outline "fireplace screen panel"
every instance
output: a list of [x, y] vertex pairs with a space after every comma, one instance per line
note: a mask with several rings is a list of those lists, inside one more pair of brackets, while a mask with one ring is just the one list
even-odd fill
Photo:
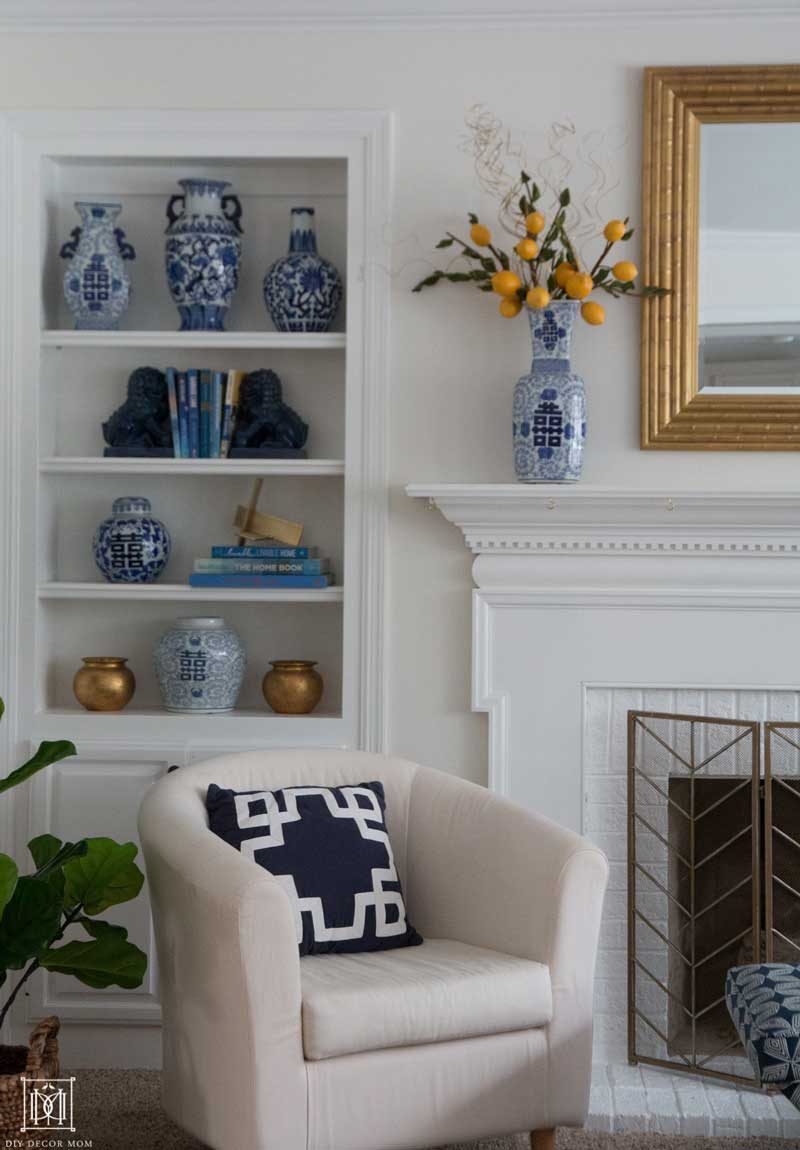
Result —
[[762, 816], [759, 725], [750, 722], [648, 712], [630, 712], [628, 736], [628, 874], [629, 1052], [631, 1060], [752, 1082], [752, 1075], [724, 1003], [725, 974], [730, 967], [751, 962], [762, 953], [761, 837]]

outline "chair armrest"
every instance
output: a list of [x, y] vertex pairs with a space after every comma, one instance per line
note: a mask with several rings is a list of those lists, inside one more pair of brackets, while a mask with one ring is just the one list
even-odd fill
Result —
[[277, 880], [208, 830], [202, 798], [182, 780], [169, 775], [150, 790], [140, 810], [139, 826], [154, 916], [164, 1028], [164, 1099], [171, 1116], [201, 1137], [229, 1150], [293, 1150], [306, 1145], [306, 1087], [302, 1043], [299, 951], [290, 901]]
[[424, 936], [445, 937], [506, 952], [548, 965], [553, 995], [553, 1020], [548, 1028], [550, 1125], [580, 1125], [585, 1121], [590, 1083], [594, 969], [608, 866], [604, 853], [578, 835], [486, 789], [437, 771], [420, 768], [413, 780], [409, 814], [406, 885], [410, 919]]

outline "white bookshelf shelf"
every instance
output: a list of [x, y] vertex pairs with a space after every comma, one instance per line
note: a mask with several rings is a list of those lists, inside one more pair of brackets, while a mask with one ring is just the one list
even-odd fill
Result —
[[40, 599], [135, 601], [220, 602], [301, 603], [342, 603], [344, 596], [343, 586], [321, 588], [274, 588], [266, 589], [244, 588], [195, 588], [187, 584], [169, 583], [137, 584], [55, 581], [40, 584], [37, 592]]
[[134, 475], [201, 476], [340, 476], [345, 475], [345, 461], [338, 459], [181, 459], [159, 458], [49, 457], [40, 461], [39, 471], [46, 474], [83, 475], [98, 474], [112, 476]]
[[309, 715], [299, 716], [277, 715], [264, 703], [259, 707], [237, 708], [230, 712], [215, 714], [180, 714], [155, 706], [138, 706], [131, 704], [122, 711], [110, 713], [89, 712], [77, 705], [43, 709], [33, 715], [33, 727], [38, 738], [69, 738], [77, 741], [96, 738], [125, 741], [141, 738], [142, 728], [156, 734], [165, 746], [167, 762], [174, 753], [178, 759], [177, 746], [184, 743], [196, 746], [206, 743], [218, 750], [220, 740], [227, 748], [239, 741], [261, 745], [286, 745], [300, 738], [303, 743], [324, 746], [341, 742], [342, 716], [340, 712], [319, 708]]
[[41, 347], [65, 349], [72, 348], [164, 348], [174, 350], [193, 349], [296, 350], [343, 350], [346, 346], [346, 334], [341, 332], [315, 333], [269, 332], [223, 332], [139, 331], [80, 331], [65, 329], [52, 329], [41, 332]]

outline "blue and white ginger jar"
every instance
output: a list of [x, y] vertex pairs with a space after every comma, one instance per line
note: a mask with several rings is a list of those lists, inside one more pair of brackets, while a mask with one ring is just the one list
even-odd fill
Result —
[[513, 402], [513, 435], [515, 471], [519, 482], [574, 482], [581, 478], [586, 430], [586, 401], [584, 380], [570, 368], [570, 346], [573, 327], [581, 303], [571, 300], [555, 300], [542, 310], [528, 310], [533, 346], [532, 370], [520, 378], [515, 387]]
[[130, 303], [131, 283], [124, 261], [135, 259], [135, 252], [121, 228], [114, 226], [121, 211], [120, 203], [78, 202], [74, 204], [81, 218], [81, 226], [73, 229], [70, 240], [64, 243], [60, 250], [60, 257], [71, 260], [63, 279], [64, 298], [73, 316], [77, 330], [116, 330]]
[[229, 711], [235, 707], [242, 683], [246, 665], [246, 655], [244, 646], [235, 630], [218, 617], [177, 618], [173, 627], [164, 634], [154, 650], [155, 668], [165, 708], [170, 711], [188, 713], [217, 713]]
[[106, 579], [112, 582], [147, 583], [154, 581], [160, 576], [169, 558], [171, 543], [169, 534], [163, 523], [151, 515], [151, 502], [143, 497], [121, 497], [113, 502], [112, 515], [101, 523], [94, 536], [93, 547], [95, 562]]
[[168, 286], [179, 311], [182, 330], [224, 331], [224, 320], [237, 288], [241, 258], [242, 210], [238, 196], [223, 193], [229, 185], [226, 181], [205, 179], [183, 179], [178, 182], [185, 191], [171, 196], [166, 209], [168, 221], [165, 255]]
[[296, 207], [291, 209], [291, 235], [288, 255], [278, 260], [268, 269], [263, 282], [263, 293], [266, 306], [275, 327], [278, 331], [301, 332], [325, 332], [330, 329], [341, 303], [343, 292], [341, 277], [334, 265], [317, 254], [317, 249], [313, 207]]

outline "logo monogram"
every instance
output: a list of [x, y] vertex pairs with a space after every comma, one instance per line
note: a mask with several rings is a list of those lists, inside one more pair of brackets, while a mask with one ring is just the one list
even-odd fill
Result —
[[22, 1133], [42, 1130], [75, 1132], [73, 1121], [73, 1086], [75, 1079], [28, 1079], [22, 1076], [24, 1109]]

